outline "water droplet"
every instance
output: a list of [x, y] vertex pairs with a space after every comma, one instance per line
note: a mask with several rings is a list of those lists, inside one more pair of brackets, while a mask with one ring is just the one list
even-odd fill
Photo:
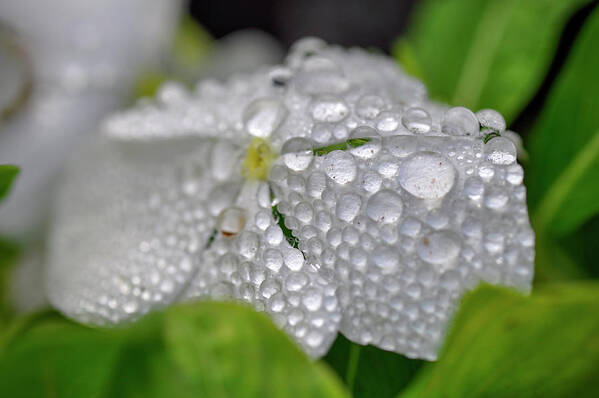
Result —
[[259, 238], [257, 234], [252, 232], [245, 231], [239, 234], [237, 242], [238, 250], [240, 255], [248, 259], [253, 258], [256, 254], [258, 250], [259, 246]]
[[455, 260], [459, 254], [461, 243], [459, 237], [454, 232], [445, 230], [435, 231], [421, 239], [417, 246], [418, 255], [422, 260], [431, 264], [449, 266], [453, 260]]
[[388, 272], [393, 271], [398, 267], [399, 263], [399, 255], [395, 249], [392, 246], [382, 245], [377, 247], [372, 253], [372, 260], [375, 265], [380, 268]]
[[361, 97], [356, 105], [356, 113], [361, 117], [367, 119], [373, 119], [377, 117], [385, 105], [384, 101], [381, 97], [374, 95], [365, 95]]
[[390, 132], [395, 130], [399, 127], [399, 123], [401, 118], [399, 114], [395, 112], [391, 111], [386, 111], [381, 113], [380, 113], [377, 119], [377, 124], [376, 126], [379, 131], [384, 132]]
[[263, 254], [263, 260], [266, 267], [273, 272], [276, 273], [279, 271], [283, 264], [283, 257], [280, 251], [275, 249], [266, 249]]
[[413, 133], [417, 134], [421, 134], [429, 132], [431, 128], [432, 122], [431, 116], [425, 109], [418, 107], [413, 107], [408, 109], [407, 109], [405, 113], [402, 118], [402, 122], [403, 126]]
[[484, 109], [477, 112], [476, 116], [482, 128], [481, 134], [489, 133], [488, 129], [489, 130], [495, 131], [501, 134], [505, 131], [506, 127], [506, 123], [504, 119], [500, 113], [492, 109]]
[[305, 138], [295, 137], [286, 141], [283, 145], [281, 151], [284, 163], [292, 170], [297, 171], [304, 171], [310, 164], [314, 156], [312, 142]]
[[344, 151], [336, 150], [327, 154], [323, 162], [323, 167], [327, 176], [338, 184], [347, 184], [355, 179], [357, 172], [357, 166], [354, 157], [350, 154]]
[[523, 170], [521, 166], [517, 164], [514, 164], [508, 168], [506, 175], [506, 181], [513, 185], [518, 185], [522, 183], [524, 174], [523, 175]]
[[305, 290], [305, 291], [302, 297], [302, 302], [306, 308], [310, 311], [317, 311], [321, 307], [322, 303], [322, 296], [320, 290], [313, 288], [309, 288]]
[[433, 152], [419, 152], [412, 155], [401, 165], [398, 175], [398, 179], [401, 186], [411, 194], [419, 198], [426, 199], [438, 199], [443, 197], [450, 191], [454, 184], [456, 176], [456, 170], [450, 161], [441, 155]]
[[389, 190], [382, 190], [369, 198], [366, 209], [367, 214], [373, 221], [384, 223], [394, 223], [398, 221], [401, 215], [403, 207], [403, 203], [400, 196], [396, 192]]
[[322, 123], [315, 123], [311, 131], [311, 136], [314, 141], [320, 143], [326, 143], [331, 140], [332, 134], [332, 126], [328, 124]]
[[314, 101], [311, 105], [311, 114], [316, 121], [325, 122], [338, 122], [344, 119], [349, 113], [349, 107], [341, 100], [332, 96], [324, 96]]
[[249, 134], [258, 137], [265, 138], [269, 137], [274, 130], [279, 126], [288, 114], [288, 110], [279, 100], [271, 98], [262, 98], [254, 101], [247, 106], [243, 113], [243, 120], [245, 127]]
[[272, 246], [278, 246], [282, 241], [284, 237], [281, 228], [277, 225], [273, 225], [269, 227], [268, 227], [265, 232], [265, 239], [268, 244]]
[[471, 177], [466, 180], [464, 187], [464, 194], [470, 199], [474, 201], [478, 201], [482, 198], [484, 191], [484, 183], [480, 178], [476, 177]]
[[350, 222], [358, 215], [361, 205], [361, 199], [358, 195], [351, 193], [345, 193], [339, 197], [336, 207], [336, 216], [340, 219], [346, 222]]
[[403, 136], [400, 135], [396, 136], [384, 137], [385, 148], [394, 156], [402, 158], [408, 156], [416, 151], [418, 147], [418, 142], [416, 138], [417, 137], [404, 135]]
[[486, 160], [494, 164], [507, 165], [514, 163], [517, 157], [517, 149], [512, 141], [503, 137], [496, 137], [489, 140], [484, 146]]
[[350, 135], [350, 139], [360, 139], [367, 138], [370, 140], [362, 145], [352, 148], [350, 144], [350, 151], [354, 156], [365, 159], [372, 158], [380, 151], [381, 147], [381, 138], [374, 128], [366, 126], [360, 126], [353, 130]]
[[508, 203], [509, 199], [507, 194], [504, 190], [497, 188], [491, 188], [490, 192], [486, 195], [485, 200], [485, 206], [490, 209], [497, 210], [502, 208]]
[[297, 249], [293, 248], [286, 248], [283, 253], [284, 263], [290, 270], [295, 271], [300, 271], [302, 268], [305, 260], [301, 251]]
[[370, 170], [364, 173], [362, 177], [362, 187], [368, 192], [375, 193], [380, 189], [382, 182], [382, 178], [380, 174], [374, 171]]
[[224, 236], [231, 237], [237, 235], [243, 228], [245, 224], [246, 220], [246, 213], [244, 209], [237, 207], [229, 207], [222, 210], [218, 217], [217, 222], [217, 228]]
[[455, 107], [450, 109], [446, 112], [442, 121], [442, 132], [449, 135], [460, 136], [464, 135], [469, 136], [478, 136], [480, 126], [475, 114], [467, 108], [461, 107]]
[[287, 277], [285, 281], [285, 288], [289, 291], [300, 291], [303, 287], [307, 285], [309, 281], [308, 277], [304, 273], [296, 272], [291, 272]]

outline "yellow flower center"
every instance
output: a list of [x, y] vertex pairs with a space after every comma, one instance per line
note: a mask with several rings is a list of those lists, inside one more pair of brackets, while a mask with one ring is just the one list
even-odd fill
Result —
[[245, 157], [243, 161], [242, 175], [249, 179], [253, 179], [266, 180], [269, 174], [272, 163], [275, 160], [277, 156], [270, 144], [266, 139], [256, 137], [252, 139], [247, 149]]

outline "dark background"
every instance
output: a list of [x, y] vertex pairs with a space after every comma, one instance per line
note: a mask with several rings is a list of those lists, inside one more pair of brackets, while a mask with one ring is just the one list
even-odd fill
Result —
[[272, 34], [286, 47], [302, 36], [318, 36], [328, 42], [348, 46], [375, 47], [388, 51], [392, 42], [405, 30], [415, 0], [289, 0], [285, 1], [265, 0], [194, 0], [189, 3], [192, 16], [215, 37], [219, 38], [234, 31], [246, 28], [257, 28]]

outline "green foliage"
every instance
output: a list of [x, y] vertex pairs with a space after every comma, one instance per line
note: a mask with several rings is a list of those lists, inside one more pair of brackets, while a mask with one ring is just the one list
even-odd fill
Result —
[[73, 323], [53, 313], [34, 316], [18, 324], [0, 343], [0, 390], [5, 396], [16, 397], [289, 397], [298, 396], [321, 397], [346, 397], [347, 393], [337, 378], [323, 365], [311, 362], [267, 317], [244, 306], [230, 303], [195, 303], [172, 308], [165, 312], [151, 315], [128, 327], [109, 329], [93, 329]]
[[381, 350], [372, 346], [362, 346], [351, 342], [340, 334], [324, 359], [345, 382], [355, 398], [365, 398], [374, 397], [381, 398], [394, 397], [409, 384], [424, 362], [420, 360], [409, 359], [404, 356]]
[[19, 168], [15, 166], [9, 165], [0, 165], [0, 201], [10, 192], [10, 188], [19, 172]]
[[416, 75], [423, 79], [433, 97], [447, 103], [465, 106], [475, 111], [482, 108], [491, 108], [499, 110], [509, 124], [532, 97], [543, 79], [556, 47], [561, 30], [569, 15], [589, 0], [537, 0], [533, 1], [509, 0], [428, 0], [419, 3], [406, 37], [395, 46], [394, 53], [401, 63], [406, 63], [408, 71], [417, 71]]
[[562, 236], [573, 231], [599, 211], [599, 119], [599, 81], [597, 74], [599, 67], [599, 9], [595, 9], [579, 35], [569, 58], [550, 95], [538, 122], [534, 129], [530, 149], [531, 160], [527, 173], [527, 183], [530, 204], [534, 209], [533, 215], [536, 228], [543, 233]]
[[439, 361], [426, 367], [401, 398], [417, 397], [421, 398], [436, 397], [596, 397], [596, 381], [599, 376], [599, 293], [599, 284], [594, 282], [550, 285], [537, 289], [533, 296], [528, 298], [508, 290], [485, 286], [466, 296], [457, 315], [451, 332], [447, 339]]

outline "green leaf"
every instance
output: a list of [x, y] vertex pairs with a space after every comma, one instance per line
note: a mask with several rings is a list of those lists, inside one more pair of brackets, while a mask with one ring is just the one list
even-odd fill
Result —
[[515, 292], [495, 287], [483, 286], [465, 297], [443, 349], [439, 361], [426, 366], [412, 385], [401, 397], [471, 397], [512, 397], [596, 397], [596, 383], [599, 373], [599, 284], [595, 282], [583, 283], [559, 284], [547, 285], [537, 288], [531, 297], [525, 297]]
[[119, 347], [112, 337], [100, 331], [82, 327], [60, 319], [44, 322], [36, 327], [28, 330], [17, 338], [5, 349], [0, 358], [0, 390], [3, 396], [15, 398], [24, 397], [99, 397], [104, 386], [111, 376], [111, 366], [117, 356]]
[[340, 334], [324, 359], [347, 384], [355, 398], [363, 398], [375, 397], [379, 398], [394, 397], [408, 385], [423, 363], [421, 360], [414, 360], [395, 353], [382, 350], [372, 346], [362, 346], [351, 342]]
[[351, 148], [354, 148], [362, 146], [371, 141], [371, 138], [353, 138], [342, 142], [320, 147], [313, 149], [313, 154], [316, 156], [323, 156], [333, 151], [338, 150], [347, 150]]
[[290, 339], [275, 327], [264, 314], [257, 313], [247, 307], [231, 303], [198, 303], [177, 308], [168, 313], [165, 333], [167, 343], [182, 371], [200, 387], [205, 397], [287, 397], [294, 396], [317, 397], [347, 397], [341, 384], [327, 367], [320, 363], [310, 361]]
[[455, 105], [462, 105], [472, 109], [491, 108], [499, 110], [509, 124], [532, 97], [540, 85], [551, 61], [562, 29], [570, 14], [590, 0], [544, 0], [532, 1], [510, 0], [430, 0], [420, 3], [414, 14], [413, 23], [408, 32], [404, 42], [398, 42], [394, 49], [395, 56], [411, 70], [416, 65], [433, 98]]
[[588, 19], [574, 45], [571, 55], [548, 98], [547, 103], [534, 130], [530, 146], [531, 162], [527, 174], [527, 182], [530, 205], [533, 209], [533, 221], [537, 231], [555, 236], [563, 236], [571, 232], [599, 211], [599, 93], [599, 80], [596, 75], [599, 67], [599, 8], [596, 8]]
[[19, 168], [15, 166], [9, 165], [0, 165], [0, 200], [8, 194], [10, 190], [11, 186], [19, 172]]
[[285, 334], [274, 326], [266, 316], [244, 306], [227, 303], [203, 302], [174, 307], [163, 313], [155, 313], [129, 326], [106, 329], [94, 329], [68, 321], [54, 312], [46, 312], [25, 317], [16, 322], [0, 339], [0, 389], [2, 396], [17, 397], [111, 397], [183, 397], [282, 397], [299, 396], [322, 397], [347, 397], [346, 392], [340, 382], [324, 364], [310, 361]]

